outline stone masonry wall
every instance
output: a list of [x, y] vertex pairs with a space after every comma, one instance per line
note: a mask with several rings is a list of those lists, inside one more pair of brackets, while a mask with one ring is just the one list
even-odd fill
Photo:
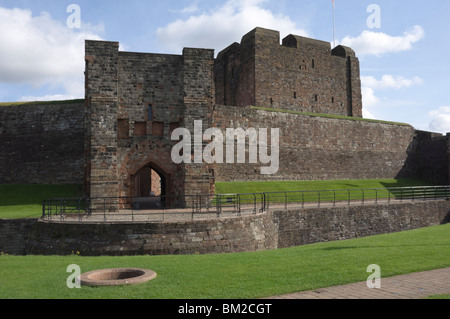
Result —
[[[0, 251], [12, 254], [57, 254], [62, 255], [69, 254], [73, 251], [78, 251], [83, 255], [137, 255], [148, 254], [152, 255], [171, 254], [220, 253], [266, 250], [276, 248], [277, 240], [277, 230], [268, 213], [250, 216], [217, 220], [191, 221], [172, 223], [53, 223], [37, 221], [27, 234], [19, 236], [15, 244], [10, 245], [11, 241], [0, 241]], [[0, 220], [0, 229], [9, 230], [11, 236], [15, 226], [18, 230], [25, 228], [11, 221]], [[25, 240], [26, 244], [16, 244], [21, 241]]]
[[421, 202], [402, 204], [378, 205], [320, 208], [310, 208], [303, 210], [291, 210], [274, 212], [274, 221], [277, 225], [279, 233], [278, 248], [302, 245], [314, 243], [340, 240], [408, 230], [436, 225], [449, 222], [450, 213], [450, 201], [443, 200], [432, 202]]
[[[416, 176], [416, 164], [414, 159], [409, 159], [412, 151], [410, 147], [415, 135], [415, 131], [411, 126], [390, 124], [375, 122], [319, 117], [278, 112], [272, 112], [239, 107], [221, 106], [216, 106], [214, 114], [214, 123], [225, 132], [225, 128], [255, 128], [280, 129], [279, 153], [279, 171], [272, 175], [260, 175], [260, 167], [270, 164], [250, 164], [247, 156], [245, 164], [218, 164], [215, 168], [216, 181], [287, 180], [322, 180], [345, 179], [372, 179]], [[227, 148], [224, 144], [224, 153]]]
[[412, 154], [410, 161], [414, 161], [417, 168], [416, 176], [430, 181], [437, 184], [448, 185], [449, 181], [449, 177], [447, 172], [449, 172], [449, 167], [447, 151], [448, 143], [450, 142], [449, 135], [446, 136], [436, 133], [421, 131], [417, 131], [411, 146]]
[[54, 102], [50, 104], [30, 104], [0, 107], [0, 184], [81, 184], [83, 180], [84, 148], [84, 101], [71, 101], [63, 103]]
[[96, 255], [115, 255], [225, 253], [253, 251], [282, 248], [320, 242], [347, 239], [401, 231], [447, 223], [450, 221], [450, 201], [440, 200], [436, 201], [383, 205], [372, 205], [345, 207], [315, 208], [276, 211], [248, 216], [213, 220], [158, 223], [65, 223], [42, 221], [32, 219], [12, 220], [0, 220], [0, 251], [14, 255], [66, 255], [78, 250], [83, 256]]

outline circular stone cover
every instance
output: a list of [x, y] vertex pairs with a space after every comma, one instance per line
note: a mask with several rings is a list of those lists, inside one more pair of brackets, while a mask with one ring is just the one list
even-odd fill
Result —
[[91, 271], [80, 275], [80, 282], [82, 285], [97, 286], [108, 286], [127, 285], [131, 285], [143, 283], [153, 279], [157, 276], [155, 272], [151, 270], [138, 268], [113, 268], [109, 269], [104, 269]]

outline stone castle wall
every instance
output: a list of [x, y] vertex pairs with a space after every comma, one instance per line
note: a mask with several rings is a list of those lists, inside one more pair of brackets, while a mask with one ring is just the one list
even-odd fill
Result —
[[[212, 169], [216, 181], [351, 179], [411, 177], [424, 179], [440, 184], [448, 184], [448, 161], [447, 150], [450, 144], [447, 136], [428, 132], [416, 131], [411, 126], [318, 117], [258, 110], [247, 108], [216, 105], [211, 116], [212, 121], [225, 132], [225, 128], [280, 128], [280, 155], [279, 171], [273, 175], [262, 175], [259, 168], [269, 165], [259, 163], [249, 164], [247, 155], [245, 164], [221, 164], [209, 165], [208, 169]], [[2, 184], [32, 183], [51, 184], [79, 184], [83, 182], [84, 144], [84, 106], [82, 102], [59, 104], [0, 107], [1, 126], [0, 143], [0, 180]], [[134, 195], [128, 192], [132, 176], [148, 163], [155, 163], [152, 168], [160, 172], [176, 172], [172, 176], [184, 178], [182, 166], [171, 163], [171, 146], [168, 131], [163, 138], [157, 138], [134, 136], [133, 129], [129, 128], [129, 139], [118, 139], [118, 145], [125, 147], [118, 154], [123, 164], [119, 171], [125, 181], [122, 185], [124, 195]], [[127, 171], [132, 163], [136, 163], [131, 174]], [[211, 177], [208, 173], [204, 179], [208, 184]], [[195, 182], [195, 171], [190, 179]], [[106, 152], [111, 150], [99, 145]]]
[[0, 184], [31, 184], [35, 183], [46, 184], [81, 184], [83, 180], [84, 128], [84, 101], [73, 101], [62, 103], [54, 102], [50, 104], [29, 104], [6, 106], [0, 106]]
[[254, 109], [225, 106], [216, 106], [214, 114], [214, 123], [225, 132], [226, 128], [242, 127], [243, 129], [254, 128], [280, 129], [280, 138], [279, 171], [272, 175], [266, 175], [260, 174], [260, 167], [269, 165], [260, 163], [250, 164], [247, 156], [245, 164], [225, 164], [216, 165], [215, 176], [217, 181], [278, 180], [322, 180], [345, 179], [369, 179], [407, 177], [417, 177], [417, 166], [411, 146], [415, 137], [415, 130], [410, 126], [358, 120], [331, 118], [258, 110]]

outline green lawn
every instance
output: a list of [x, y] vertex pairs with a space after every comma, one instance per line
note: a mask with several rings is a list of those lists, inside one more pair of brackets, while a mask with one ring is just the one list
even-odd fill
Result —
[[39, 218], [42, 214], [42, 204], [45, 199], [65, 197], [64, 198], [78, 197], [82, 196], [81, 185], [0, 185], [0, 219], [5, 218]]
[[385, 188], [415, 186], [422, 186], [433, 185], [426, 181], [418, 179], [367, 179], [363, 180], [342, 180], [320, 181], [288, 181], [238, 182], [216, 182], [215, 185], [217, 194], [239, 193], [242, 194], [247, 193], [270, 192], [306, 191], [313, 190], [331, 190], [354, 189]]
[[[104, 298], [128, 298], [132, 299], [147, 298], [183, 299], [238, 298], [257, 298], [283, 294], [367, 280], [370, 273], [365, 272], [370, 264], [380, 265], [382, 278], [401, 274], [441, 268], [450, 267], [450, 224], [401, 232], [335, 242], [322, 243], [290, 248], [259, 252], [209, 255], [103, 257], [84, 257], [82, 251], [80, 256], [0, 256], [0, 298], [51, 298], [85, 298], [89, 299]], [[157, 272], [157, 278], [149, 282], [134, 286], [110, 287], [88, 287], [84, 286], [80, 289], [68, 289], [65, 282], [71, 273], [67, 273], [67, 267], [72, 264], [80, 265], [82, 272], [98, 269], [121, 267], [143, 267]]]
[[74, 99], [72, 100], [64, 100], [46, 101], [42, 101], [12, 102], [0, 102], [0, 107], [14, 106], [35, 105], [59, 105], [64, 104], [83, 103], [85, 99]]
[[[285, 181], [263, 182], [216, 182], [216, 194], [238, 194], [268, 192], [300, 191], [315, 190], [327, 190], [350, 189], [373, 188], [401, 187], [410, 186], [424, 186], [430, 184], [423, 180], [411, 179], [379, 179], [375, 180], [352, 180], [318, 181]], [[42, 214], [42, 203], [44, 199], [59, 198], [76, 198], [82, 196], [82, 185], [0, 185], [0, 219], [5, 218], [39, 218]], [[317, 193], [310, 193], [304, 199], [315, 201], [317, 198]], [[333, 193], [321, 192], [322, 200], [327, 196], [330, 197]], [[352, 194], [352, 199], [359, 199], [360, 193]], [[364, 196], [368, 198], [375, 196], [367, 191]], [[295, 194], [290, 197], [298, 201], [298, 194]], [[284, 201], [284, 195], [280, 195], [280, 201]], [[341, 196], [348, 196], [344, 191]]]
[[385, 124], [405, 126], [411, 126], [410, 124], [397, 122], [387, 121], [372, 119], [363, 118], [350, 116], [346, 116], [330, 114], [317, 113], [303, 112], [291, 110], [278, 109], [262, 107], [251, 106], [251, 109], [265, 111], [269, 112], [284, 113], [316, 117], [339, 119], [355, 121], [370, 122]]

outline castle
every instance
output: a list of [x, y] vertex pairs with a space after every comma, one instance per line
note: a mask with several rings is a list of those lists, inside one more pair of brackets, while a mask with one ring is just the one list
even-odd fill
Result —
[[[202, 119], [203, 127], [234, 127], [229, 123], [222, 123], [218, 120], [233, 107], [257, 106], [281, 109], [362, 117], [361, 91], [358, 60], [351, 49], [340, 46], [332, 50], [329, 43], [291, 35], [284, 39], [280, 46], [280, 32], [257, 28], [242, 38], [241, 44], [235, 43], [218, 54], [214, 60], [214, 50], [185, 48], [182, 55], [144, 54], [118, 51], [119, 43], [86, 41], [86, 98], [88, 131], [86, 145], [87, 183], [91, 196], [140, 196], [148, 194], [153, 172], [157, 172], [161, 179], [161, 189], [154, 190], [163, 194], [210, 194], [213, 190], [217, 168], [213, 165], [204, 164], [176, 165], [171, 161], [170, 152], [174, 144], [170, 137], [173, 130], [179, 127], [188, 128], [192, 133], [194, 121]], [[248, 115], [248, 120], [252, 120], [256, 115]]]
[[[4, 105], [0, 106], [0, 184], [84, 184], [84, 190], [92, 199], [98, 197], [104, 200], [101, 209], [115, 211], [118, 206], [106, 207], [107, 197], [128, 198], [162, 195], [213, 194], [215, 181], [322, 180], [376, 179], [405, 177], [426, 179], [434, 183], [449, 185], [450, 135], [419, 131], [406, 124], [363, 119], [358, 59], [352, 49], [341, 46], [332, 49], [329, 43], [292, 35], [280, 41], [278, 32], [257, 28], [243, 37], [241, 43], [234, 43], [214, 57], [214, 50], [185, 48], [182, 55], [173, 55], [119, 52], [119, 42], [86, 41], [86, 95], [84, 100]], [[448, 221], [449, 202], [444, 198], [428, 201], [402, 203], [387, 204], [280, 209], [236, 217], [156, 223], [109, 223], [106, 227], [97, 221], [80, 223], [25, 219], [0, 221], [0, 250], [15, 254], [68, 254], [77, 249], [85, 255], [174, 254], [235, 252], [281, 248], [317, 242], [344, 239], [429, 226]], [[194, 149], [183, 151], [183, 157], [194, 159], [197, 151], [209, 143], [209, 136], [196, 134], [199, 122], [203, 128], [212, 128], [224, 136], [228, 128], [255, 129], [279, 129], [279, 139], [275, 140], [279, 161], [278, 169], [271, 174], [261, 174], [260, 169], [265, 161], [250, 161], [251, 137], [246, 138], [245, 161], [221, 163], [202, 161], [174, 162], [171, 153], [179, 142], [171, 137], [179, 129], [187, 129]]]
[[[242, 37], [241, 43], [233, 43], [214, 57], [214, 49], [185, 48], [181, 55], [119, 52], [119, 42], [86, 41], [85, 100], [80, 101], [5, 107], [0, 108], [1, 183], [83, 183], [87, 194], [93, 197], [130, 197], [156, 195], [213, 194], [215, 181], [306, 180], [418, 177], [444, 184], [448, 183], [448, 138], [439, 134], [417, 131], [410, 125], [363, 120], [359, 62], [352, 48], [341, 46], [332, 49], [330, 43], [293, 35], [286, 37], [280, 42], [280, 32], [257, 28]], [[186, 128], [193, 134], [195, 121], [201, 121], [204, 128], [216, 128], [224, 132], [228, 128], [279, 128], [279, 170], [273, 175], [260, 174], [261, 163], [173, 163], [170, 154], [177, 141], [171, 139], [172, 132], [178, 128]], [[205, 146], [208, 140], [193, 140], [194, 148]]]

